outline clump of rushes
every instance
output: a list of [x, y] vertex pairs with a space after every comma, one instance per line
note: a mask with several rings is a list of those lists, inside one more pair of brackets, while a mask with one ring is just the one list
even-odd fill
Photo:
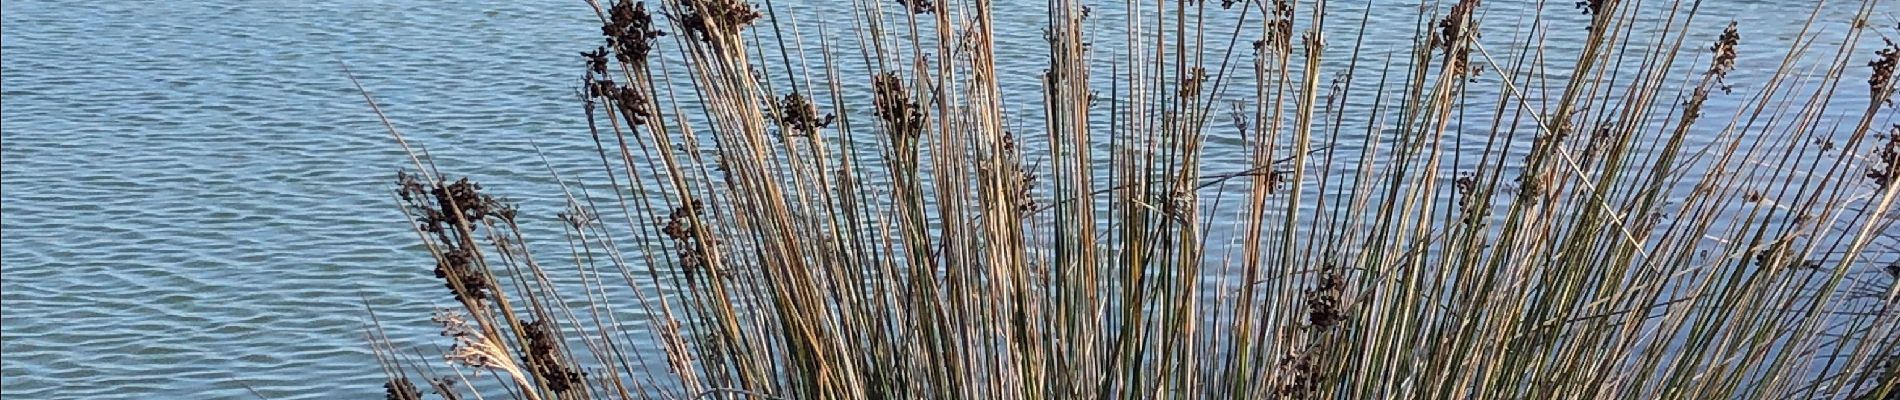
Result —
[[[433, 315], [447, 350], [401, 349], [370, 328], [376, 356], [386, 398], [645, 399], [1136, 399], [1895, 398], [1892, 360], [1900, 359], [1900, 291], [1892, 225], [1900, 196], [1900, 124], [1889, 128], [1899, 49], [1812, 45], [1839, 3], [1816, 7], [1799, 37], [1695, 28], [1714, 11], [1690, 1], [1578, 1], [1588, 20], [1480, 21], [1519, 13], [1465, 0], [1443, 7], [1368, 10], [1344, 16], [1289, 0], [1223, 1], [1248, 12], [1218, 12], [1212, 4], [1135, 2], [1095, 17], [1077, 0], [1047, 2], [1046, 41], [997, 41], [990, 2], [856, 1], [849, 34], [792, 19], [762, 22], [773, 3], [734, 0], [593, 3], [604, 37], [578, 57], [587, 133], [598, 168], [550, 189], [566, 208], [554, 216], [523, 213], [469, 179], [450, 179], [413, 151], [410, 170], [396, 176], [396, 196], [443, 282], [455, 304]], [[1044, 73], [1010, 76], [996, 69], [999, 48], [1046, 45]], [[1409, 46], [1369, 36], [1374, 12], [1412, 22]], [[1858, 99], [1828, 80], [1870, 72], [1868, 98]], [[1858, 23], [1844, 32], [1854, 45], [1896, 33]], [[1745, 70], [1752, 96], [1724, 97]], [[1878, 15], [1880, 0], [1862, 0], [1855, 21]], [[1763, 66], [1739, 55], [1759, 53], [1793, 57]], [[545, 225], [560, 234], [524, 235], [520, 225]], [[1041, 83], [1041, 93], [1005, 93], [1019, 83]]]

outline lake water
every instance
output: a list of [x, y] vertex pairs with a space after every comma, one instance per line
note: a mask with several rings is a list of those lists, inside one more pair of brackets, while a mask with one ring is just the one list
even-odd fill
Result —
[[[396, 336], [418, 347], [437, 343], [426, 319], [430, 304], [448, 299], [389, 193], [392, 173], [408, 163], [338, 67], [345, 60], [378, 97], [394, 122], [455, 175], [471, 175], [521, 202], [528, 216], [552, 221], [562, 203], [546, 196], [553, 183], [529, 142], [540, 144], [557, 170], [578, 175], [597, 167], [574, 92], [582, 51], [601, 44], [592, 10], [580, 1], [535, 2], [313, 1], [67, 2], [15, 0], [0, 6], [0, 92], [4, 140], [0, 140], [0, 253], [3, 353], [0, 377], [9, 399], [253, 398], [245, 384], [274, 399], [361, 398], [380, 396], [382, 379], [362, 335], [367, 301]], [[1013, 104], [1037, 103], [1035, 76], [1043, 67], [1041, 1], [998, 6], [1002, 68]], [[1729, 19], [1740, 19], [1747, 45], [1775, 49], [1792, 36], [1811, 5], [1764, 1], [1711, 1], [1690, 48], [1704, 46]], [[1408, 43], [1417, 5], [1379, 0], [1367, 34], [1369, 51], [1397, 51]], [[798, 19], [814, 44], [819, 21], [835, 36], [852, 29], [838, 0], [792, 5], [780, 0], [780, 13]], [[1506, 32], [1527, 1], [1491, 1], [1488, 26]], [[1736, 83], [1780, 60], [1777, 51], [1744, 52]], [[1363, 5], [1339, 5], [1333, 42], [1347, 42]], [[1824, 38], [1838, 37], [1855, 7], [1845, 4], [1827, 10]], [[1581, 27], [1583, 18], [1563, 1], [1545, 13], [1554, 25]], [[1236, 162], [1247, 156], [1235, 146], [1209, 146], [1211, 163]], [[1572, 55], [1575, 42], [1551, 41], [1547, 52]], [[1096, 39], [1098, 47], [1122, 38], [1109, 26]], [[1037, 111], [1027, 108], [1012, 114], [1031, 127]], [[1708, 107], [1735, 107], [1736, 97], [1717, 97]], [[1094, 6], [1112, 19], [1120, 2]]]

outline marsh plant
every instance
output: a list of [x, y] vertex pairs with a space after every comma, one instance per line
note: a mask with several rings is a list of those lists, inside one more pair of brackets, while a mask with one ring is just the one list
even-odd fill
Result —
[[[1801, 28], [1787, 46], [1756, 45], [1747, 26], [1704, 11], [1700, 1], [1515, 2], [1508, 10], [1467, 0], [1339, 13], [1321, 0], [1126, 1], [1114, 20], [1077, 0], [1049, 0], [1042, 41], [999, 41], [989, 0], [860, 0], [803, 23], [766, 0], [655, 0], [594, 3], [604, 41], [573, 59], [586, 142], [601, 166], [587, 181], [558, 179], [566, 213], [530, 216], [474, 181], [450, 176], [417, 150], [395, 190], [442, 283], [439, 350], [400, 349], [382, 333], [389, 309], [370, 330], [391, 398], [657, 399], [1010, 399], [1515, 398], [1642, 399], [1895, 398], [1900, 357], [1895, 215], [1899, 161], [1891, 1], [1815, 2], [1812, 14], [1777, 17]], [[1043, 49], [1039, 101], [1005, 101], [997, 49]], [[1374, 10], [1417, 14], [1411, 38], [1367, 37]], [[1854, 10], [1834, 42], [1815, 40], [1825, 10]], [[1544, 44], [1560, 33], [1575, 54], [1551, 54]], [[535, 237], [524, 225], [564, 228], [565, 237]], [[1367, 52], [1374, 41], [1398, 44], [1398, 51]]]

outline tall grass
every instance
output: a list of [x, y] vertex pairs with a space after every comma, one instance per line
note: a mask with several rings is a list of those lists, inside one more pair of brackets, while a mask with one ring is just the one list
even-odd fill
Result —
[[[606, 45], [579, 58], [588, 127], [604, 180], [562, 185], [568, 213], [526, 216], [468, 179], [451, 179], [418, 153], [395, 191], [456, 304], [434, 316], [453, 346], [435, 356], [392, 346], [377, 324], [371, 330], [392, 400], [424, 398], [1018, 398], [1022, 399], [1279, 398], [1894, 398], [1900, 391], [1900, 311], [1895, 310], [1897, 169], [1894, 68], [1900, 49], [1861, 47], [1865, 35], [1892, 38], [1890, 1], [1829, 2], [1786, 20], [1804, 27], [1785, 49], [1751, 45], [1747, 25], [1706, 32], [1700, 1], [1597, 0], [1547, 5], [1519, 14], [1467, 0], [1328, 16], [1326, 0], [1126, 1], [1126, 21], [1107, 22], [1076, 0], [1049, 0], [1045, 43], [999, 42], [989, 0], [858, 2], [823, 22], [797, 21], [769, 1], [673, 0], [594, 4]], [[1047, 49], [1040, 104], [1006, 103], [996, 50], [1028, 46]], [[1418, 13], [1408, 51], [1367, 53], [1366, 22], [1373, 11]], [[1815, 40], [1821, 11], [1850, 7], [1858, 18], [1837, 47]], [[529, 251], [560, 243], [522, 233], [527, 224], [564, 224], [568, 254]], [[1570, 56], [1545, 52], [1554, 31], [1582, 32]], [[1588, 25], [1564, 25], [1542, 16], [1582, 10]], [[1737, 53], [1776, 54], [1777, 65], [1743, 65]], [[1207, 161], [1210, 154], [1244, 154], [1243, 163]], [[1705, 107], [1717, 95], [1738, 107]]]

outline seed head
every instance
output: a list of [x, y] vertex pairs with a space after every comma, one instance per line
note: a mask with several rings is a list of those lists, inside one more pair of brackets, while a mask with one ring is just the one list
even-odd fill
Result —
[[930, 14], [935, 12], [936, 8], [936, 4], [931, 0], [895, 0], [901, 5], [914, 14]]
[[1870, 91], [1873, 101], [1893, 104], [1892, 99], [1896, 86], [1895, 77], [1896, 67], [1900, 67], [1900, 45], [1896, 45], [1891, 39], [1883, 39], [1887, 46], [1876, 52], [1876, 59], [1867, 64], [1874, 69], [1869, 79]]
[[[1720, 37], [1709, 47], [1714, 56], [1714, 60], [1706, 74], [1718, 83], [1723, 82], [1729, 72], [1733, 70], [1737, 58], [1736, 47], [1740, 38], [1737, 29], [1737, 22], [1731, 21]], [[1723, 83], [1722, 88], [1725, 93], [1730, 92], [1731, 88]]]
[[392, 377], [384, 384], [386, 400], [421, 400], [421, 395], [418, 389], [409, 379], [401, 377]]
[[644, 2], [621, 0], [610, 6], [608, 23], [603, 24], [603, 34], [614, 51], [619, 61], [632, 65], [642, 65], [648, 57], [653, 47], [652, 41], [667, 34], [653, 27], [651, 15], [644, 6]]
[[792, 134], [800, 136], [808, 136], [816, 133], [818, 129], [828, 127], [835, 119], [835, 114], [826, 113], [822, 118], [818, 116], [817, 107], [801, 94], [794, 92], [783, 97], [778, 104], [777, 122], [786, 128], [792, 130]]

